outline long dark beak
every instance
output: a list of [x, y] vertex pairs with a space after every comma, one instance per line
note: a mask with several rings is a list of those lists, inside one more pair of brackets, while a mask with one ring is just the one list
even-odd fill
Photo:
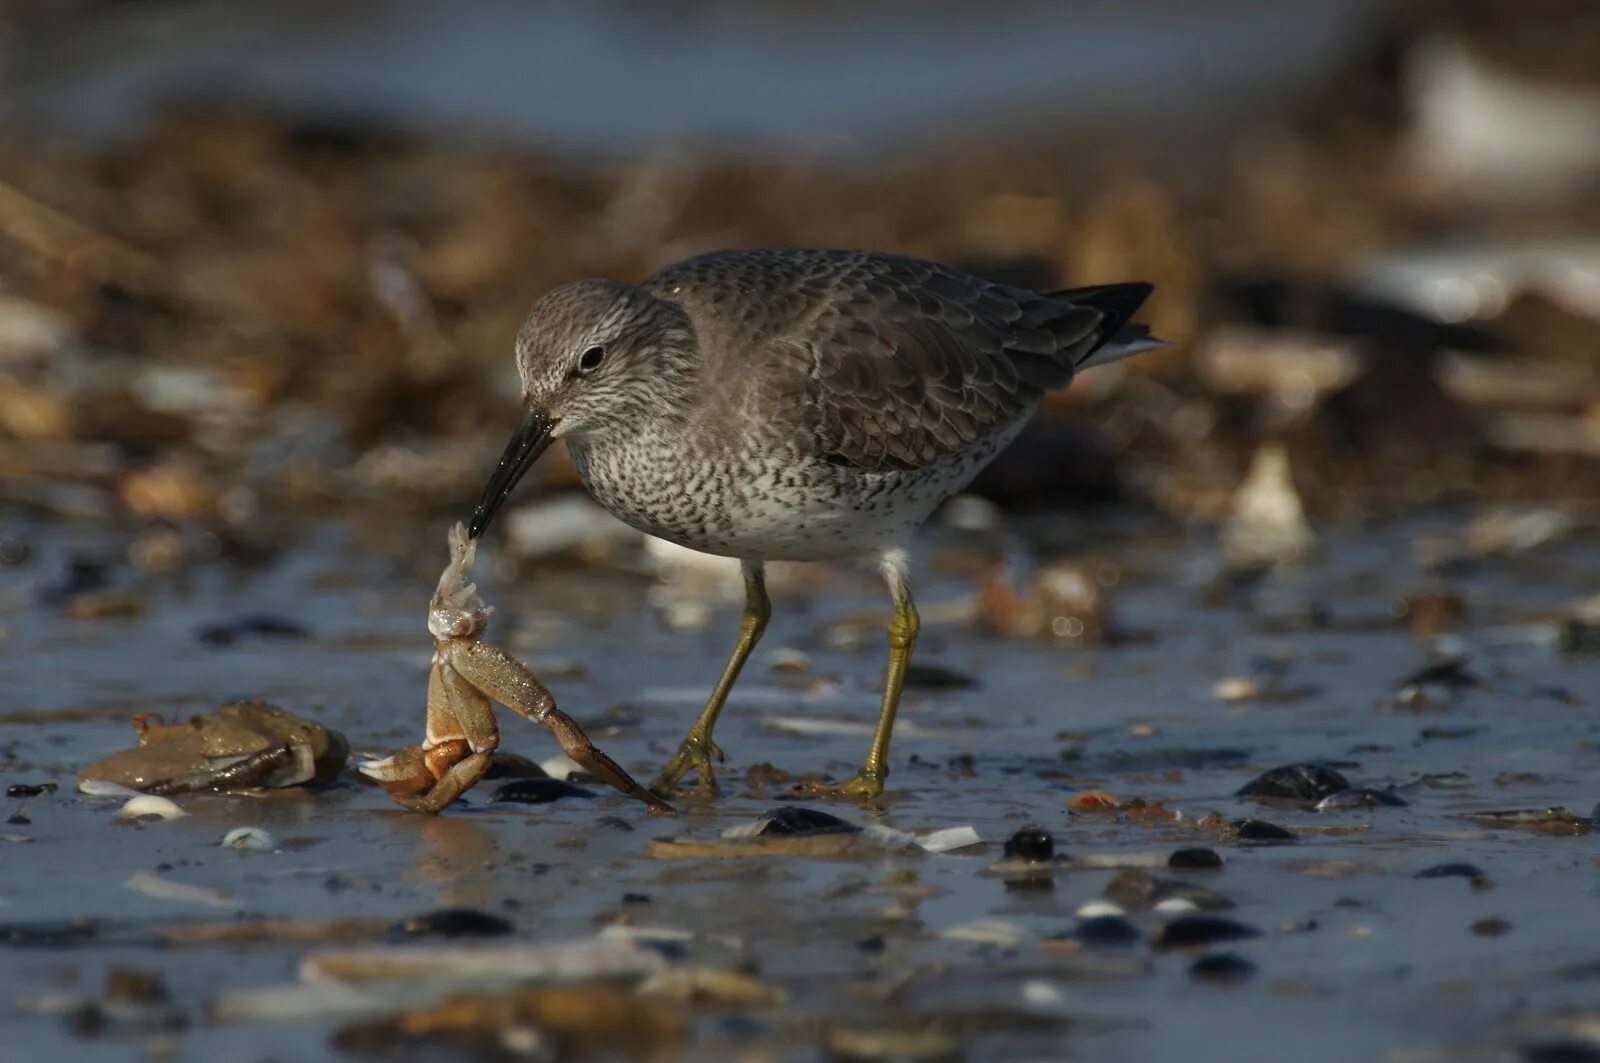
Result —
[[550, 433], [552, 426], [550, 418], [542, 411], [529, 409], [525, 413], [489, 480], [469, 523], [469, 538], [478, 539], [526, 471], [548, 447], [552, 441]]

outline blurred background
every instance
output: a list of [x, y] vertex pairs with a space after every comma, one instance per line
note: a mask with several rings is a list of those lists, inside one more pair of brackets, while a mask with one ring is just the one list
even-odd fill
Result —
[[[159, 566], [187, 549], [167, 531], [197, 523], [244, 557], [278, 548], [300, 518], [334, 514], [381, 522], [383, 543], [406, 538], [401, 514], [465, 514], [516, 415], [510, 341], [532, 301], [551, 285], [592, 274], [637, 280], [667, 262], [708, 249], [776, 244], [855, 246], [909, 252], [1037, 288], [1141, 279], [1157, 285], [1144, 316], [1171, 347], [1080, 379], [973, 488], [1000, 507], [1048, 507], [1114, 499], [1184, 522], [1220, 520], [1261, 443], [1272, 443], [1264, 474], [1319, 520], [1353, 520], [1447, 501], [1593, 496], [1600, 453], [1600, 11], [1593, 3], [1382, 0], [922, 3], [508, 2], [64, 0], [6, 7], [0, 143], [0, 500], [8, 513], [161, 533], [138, 555]], [[577, 547], [612, 534], [575, 502], [511, 535], [529, 553]], [[546, 488], [573, 486], [560, 458], [540, 470]]]

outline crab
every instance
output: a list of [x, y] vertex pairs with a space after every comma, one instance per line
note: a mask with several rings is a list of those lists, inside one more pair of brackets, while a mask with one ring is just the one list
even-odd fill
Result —
[[238, 790], [291, 787], [307, 783], [332, 781], [342, 769], [348, 757], [348, 746], [341, 733], [259, 700], [228, 703], [209, 716], [199, 714], [185, 721], [169, 722], [149, 713], [135, 716], [132, 721], [140, 744], [106, 756], [80, 771], [80, 784], [90, 781], [108, 781], [157, 795], [213, 790]]
[[448, 530], [450, 560], [441, 577], [428, 612], [428, 628], [435, 641], [428, 686], [426, 731], [422, 745], [405, 748], [388, 757], [362, 764], [359, 770], [379, 783], [400, 806], [423, 813], [438, 814], [484, 777], [500, 740], [492, 701], [550, 729], [567, 756], [590, 773], [625, 794], [641, 800], [653, 811], [672, 815], [673, 808], [645, 789], [591, 742], [573, 719], [557, 708], [552, 694], [525, 666], [501, 650], [479, 640], [491, 613], [466, 578], [475, 558], [475, 544], [459, 521]]

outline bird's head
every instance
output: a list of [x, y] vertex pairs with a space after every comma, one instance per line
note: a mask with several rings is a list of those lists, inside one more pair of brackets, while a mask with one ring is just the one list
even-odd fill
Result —
[[523, 474], [556, 438], [575, 439], [636, 430], [640, 423], [656, 417], [686, 390], [695, 362], [696, 336], [683, 307], [632, 285], [597, 279], [575, 282], [552, 290], [537, 302], [518, 334], [515, 353], [526, 412], [488, 483], [470, 524], [471, 537], [480, 536]]

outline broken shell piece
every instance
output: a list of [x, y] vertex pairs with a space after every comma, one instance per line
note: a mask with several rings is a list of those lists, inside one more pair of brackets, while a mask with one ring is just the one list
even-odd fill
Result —
[[119, 819], [130, 819], [151, 816], [166, 820], [179, 819], [189, 814], [168, 798], [146, 794], [140, 794], [129, 799], [114, 816]]
[[124, 887], [154, 898], [184, 902], [234, 910], [240, 906], [231, 898], [215, 890], [175, 881], [152, 872], [140, 871], [132, 875], [123, 882]]
[[973, 826], [966, 825], [957, 827], [945, 828], [914, 837], [915, 843], [928, 852], [937, 853], [950, 852], [983, 844], [983, 840]]
[[665, 958], [653, 949], [637, 947], [626, 941], [589, 938], [530, 945], [437, 947], [433, 946], [398, 946], [312, 953], [301, 962], [301, 978], [309, 982], [366, 983], [381, 982], [492, 985], [549, 980], [567, 981], [648, 976], [668, 966]]
[[1222, 530], [1221, 545], [1225, 562], [1232, 569], [1247, 569], [1296, 564], [1308, 556], [1316, 547], [1316, 538], [1305, 517], [1304, 508], [1291, 476], [1288, 451], [1281, 443], [1267, 443], [1258, 448], [1246, 476], [1234, 496], [1230, 515]]
[[1014, 947], [1026, 940], [1028, 933], [1021, 925], [998, 919], [979, 919], [951, 927], [941, 932], [940, 936], [949, 940]]
[[277, 839], [264, 829], [256, 827], [239, 827], [231, 830], [223, 837], [221, 845], [225, 848], [254, 851], [274, 851], [279, 847]]
[[549, 778], [570, 782], [588, 782], [594, 779], [583, 766], [564, 754], [554, 756], [540, 762], [538, 766]]

